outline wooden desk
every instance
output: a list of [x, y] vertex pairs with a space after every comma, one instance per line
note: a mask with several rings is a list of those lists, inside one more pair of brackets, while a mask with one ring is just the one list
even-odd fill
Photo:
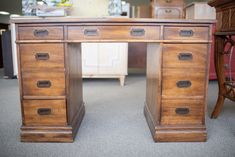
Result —
[[18, 17], [11, 20], [11, 22], [16, 24], [16, 41], [18, 49], [19, 79], [21, 104], [22, 104], [22, 114], [21, 141], [45, 142], [72, 142], [83, 118], [85, 111], [82, 92], [81, 49], [81, 42], [147, 42], [147, 83], [146, 100], [144, 110], [145, 116], [154, 140], [159, 142], [184, 141], [206, 141], [207, 136], [205, 122], [205, 115], [207, 99], [209, 57], [211, 38], [211, 27], [214, 21], [190, 20], [168, 20], [146, 19], [120, 19], [116, 18], [112, 19], [103, 18], [99, 19], [84, 19], [72, 17], [62, 18], [30, 18]]

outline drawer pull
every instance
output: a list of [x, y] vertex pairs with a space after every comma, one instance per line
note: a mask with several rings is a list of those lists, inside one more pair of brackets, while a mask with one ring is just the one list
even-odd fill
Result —
[[36, 53], [35, 58], [37, 60], [49, 60], [49, 54], [47, 53]]
[[167, 9], [166, 8], [165, 13], [171, 13], [173, 11], [169, 9]]
[[178, 81], [177, 83], [177, 87], [180, 88], [187, 88], [191, 86], [192, 85], [191, 81], [185, 80], [183, 81]]
[[180, 60], [192, 60], [193, 59], [193, 55], [190, 53], [179, 53], [178, 58]]
[[145, 34], [145, 30], [141, 28], [135, 28], [131, 29], [131, 33], [130, 31], [131, 36], [144, 36]]
[[49, 108], [41, 108], [37, 110], [37, 113], [40, 115], [50, 115], [51, 113], [51, 109]]
[[44, 37], [49, 35], [49, 34], [48, 30], [44, 29], [40, 29], [42, 30], [34, 30], [34, 36], [37, 37]]
[[172, 3], [172, 0], [165, 0], [167, 4], [168, 3]]
[[98, 36], [98, 30], [96, 29], [85, 29], [84, 31], [84, 35], [89, 36]]
[[176, 114], [183, 115], [185, 115], [189, 113], [189, 109], [187, 108], [176, 108], [175, 110]]
[[38, 81], [37, 83], [37, 87], [40, 88], [50, 88], [51, 86], [51, 82], [47, 80], [42, 80], [44, 81]]
[[193, 30], [180, 30], [179, 35], [183, 37], [192, 37], [194, 34]]

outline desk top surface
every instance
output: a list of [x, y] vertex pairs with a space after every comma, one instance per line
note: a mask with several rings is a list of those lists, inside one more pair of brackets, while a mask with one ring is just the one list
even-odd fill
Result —
[[84, 18], [72, 16], [64, 17], [44, 17], [21, 16], [17, 17], [11, 17], [10, 23], [15, 23], [39, 23], [83, 23], [186, 23], [209, 24], [214, 23], [217, 21], [215, 20], [207, 20], [181, 19], [163, 19], [143, 18], [115, 18], [110, 17], [96, 18]]

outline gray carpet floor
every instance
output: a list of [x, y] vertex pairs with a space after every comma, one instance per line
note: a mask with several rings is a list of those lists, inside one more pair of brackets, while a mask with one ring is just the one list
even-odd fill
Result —
[[2, 70], [0, 70], [0, 157], [235, 157], [235, 103], [228, 100], [225, 103], [223, 110], [218, 119], [213, 120], [208, 117], [212, 110], [216, 101], [218, 89], [217, 88], [217, 82], [210, 82], [209, 89], [207, 120], [208, 141], [203, 143], [154, 143], [143, 114], [143, 105], [145, 98], [146, 81], [144, 75], [128, 75], [125, 87], [120, 87], [118, 81], [111, 79], [85, 80], [83, 88], [84, 90], [84, 98], [86, 110], [86, 114], [84, 118], [74, 143], [21, 143], [19, 137], [19, 129], [21, 125], [20, 105], [19, 96], [18, 84], [17, 80], [2, 79]]

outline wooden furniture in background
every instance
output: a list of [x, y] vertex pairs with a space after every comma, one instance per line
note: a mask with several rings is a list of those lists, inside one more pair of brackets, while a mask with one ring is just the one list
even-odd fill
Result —
[[145, 43], [127, 43], [129, 44], [128, 51], [128, 68], [133, 68], [146, 69], [146, 64], [147, 48], [147, 44]]
[[[229, 59], [232, 59], [232, 55], [234, 56], [235, 51], [234, 47], [235, 41], [233, 37], [234, 35], [235, 37], [235, 1], [233, 0], [214, 0], [208, 3], [211, 6], [216, 8], [216, 17], [218, 21], [216, 26], [215, 41], [215, 64], [216, 72], [218, 80], [219, 90], [217, 102], [215, 107], [212, 113], [211, 118], [217, 118], [222, 109], [224, 102], [225, 98], [227, 98], [233, 101], [235, 101], [235, 75], [232, 75], [233, 69], [235, 72], [234, 65], [235, 65], [234, 61], [230, 60], [230, 65], [225, 66], [224, 61], [226, 56], [230, 56], [231, 58]], [[230, 72], [230, 76], [226, 75]], [[226, 74], [226, 71], [230, 71], [229, 72]], [[227, 67], [227, 69], [224, 68]]]
[[[216, 19], [216, 13], [215, 8], [212, 7], [207, 4], [207, 2], [195, 2], [188, 4], [185, 8], [185, 15], [186, 19]], [[212, 40], [213, 41], [211, 45], [210, 62], [210, 69], [209, 78], [210, 80], [214, 80], [216, 79], [216, 75], [214, 63], [214, 36]], [[213, 25], [213, 34], [215, 31], [215, 25]]]
[[13, 68], [12, 50], [11, 39], [11, 31], [7, 30], [7, 31], [2, 32], [2, 42], [1, 40], [2, 46], [2, 54], [3, 60], [4, 74], [4, 78], [15, 78]]
[[136, 6], [136, 14], [135, 18], [150, 18], [151, 17], [150, 6], [142, 5], [138, 6]]
[[175, 19], [184, 18], [184, 0], [150, 0], [152, 16], [152, 18], [167, 19]]
[[202, 21], [198, 20], [168, 20], [146, 19], [109, 18], [95, 19], [81, 19], [72, 17], [56, 18], [36, 18], [15, 17], [10, 21], [16, 24], [18, 55], [20, 95], [22, 108], [22, 114], [21, 141], [27, 142], [31, 141], [36, 142], [72, 142], [84, 116], [85, 110], [82, 93], [81, 50], [81, 42], [147, 42], [147, 67], [146, 100], [144, 108], [144, 113], [154, 140], [158, 142], [197, 141], [206, 141], [207, 137], [205, 121], [205, 114], [207, 98], [208, 79], [209, 61], [208, 63], [211, 39], [211, 28], [213, 21], [206, 20]]
[[83, 78], [118, 78], [120, 81], [120, 86], [124, 86], [125, 81], [125, 77], [127, 74], [127, 63], [128, 43], [82, 43], [82, 72]]
[[[3, 61], [2, 48], [2, 42], [0, 42], [0, 68], [3, 68]], [[0, 31], [0, 41], [2, 41], [2, 35]]]
[[9, 25], [0, 23], [0, 68], [3, 68], [3, 57], [2, 52], [3, 54], [2, 50], [3, 52], [2, 48], [2, 44], [1, 39], [2, 41], [2, 32], [6, 30], [8, 30], [8, 26]]

